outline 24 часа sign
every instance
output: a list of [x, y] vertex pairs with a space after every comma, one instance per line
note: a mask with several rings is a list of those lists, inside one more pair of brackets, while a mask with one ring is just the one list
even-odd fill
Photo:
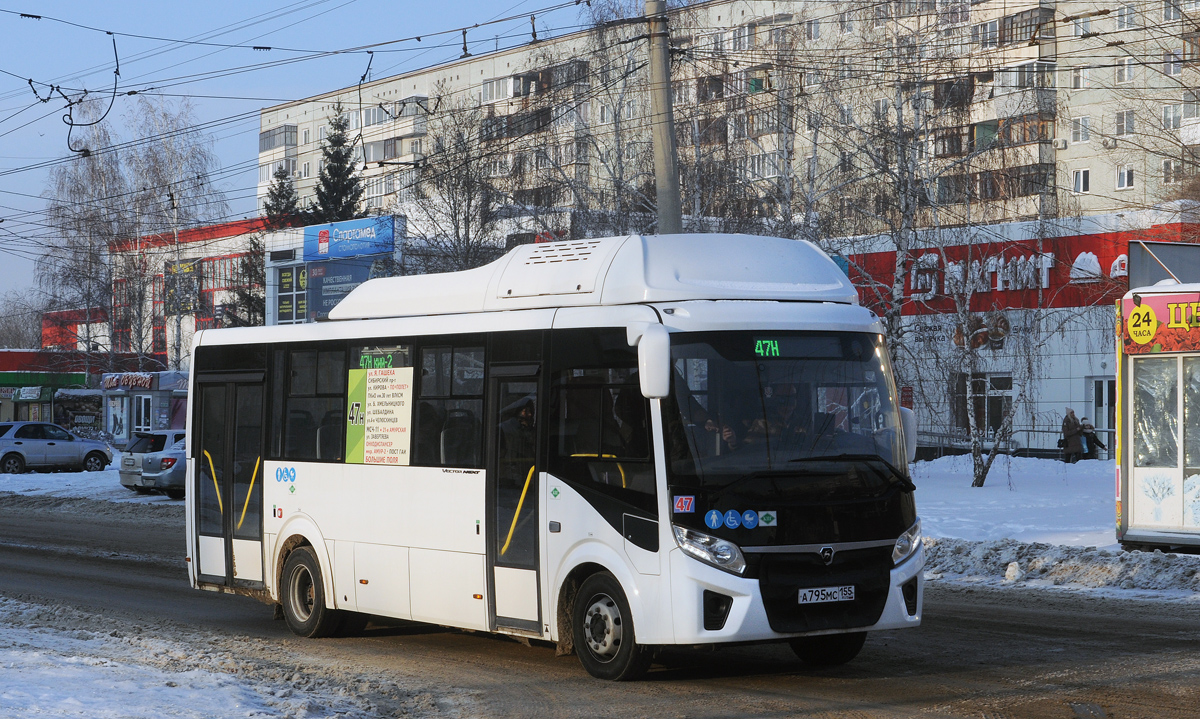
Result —
[[310, 262], [388, 253], [392, 253], [394, 248], [394, 217], [385, 215], [376, 217], [311, 226], [304, 228], [304, 260]]

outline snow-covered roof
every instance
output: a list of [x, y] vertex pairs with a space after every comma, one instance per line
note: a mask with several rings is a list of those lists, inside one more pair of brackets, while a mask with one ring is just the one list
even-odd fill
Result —
[[1200, 283], [1178, 283], [1170, 279], [1165, 279], [1153, 285], [1130, 289], [1123, 297], [1130, 298], [1135, 294], [1177, 294], [1200, 293]]
[[743, 235], [715, 234], [682, 234], [678, 235], [616, 237], [521, 245], [486, 266], [460, 272], [372, 279], [352, 291], [328, 313], [331, 320], [377, 318], [571, 306], [610, 305], [697, 300], [785, 300], [858, 304], [858, 294], [845, 273], [816, 246], [806, 241]]

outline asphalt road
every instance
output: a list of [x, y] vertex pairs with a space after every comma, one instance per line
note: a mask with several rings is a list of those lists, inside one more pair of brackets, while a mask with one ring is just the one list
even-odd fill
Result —
[[134, 504], [114, 515], [91, 516], [88, 500], [69, 500], [49, 509], [0, 495], [0, 593], [33, 602], [60, 603], [152, 628], [166, 621], [253, 640], [312, 667], [351, 667], [425, 686], [447, 700], [429, 705], [428, 715], [507, 717], [981, 717], [987, 719], [1034, 717], [1200, 717], [1200, 603], [1155, 602], [1046, 590], [986, 589], [936, 582], [927, 584], [924, 625], [918, 630], [872, 634], [859, 658], [845, 667], [820, 671], [803, 668], [784, 645], [748, 646], [706, 651], [664, 651], [646, 681], [622, 684], [602, 683], [587, 676], [574, 657], [556, 658], [549, 646], [527, 646], [508, 639], [407, 623], [372, 624], [361, 637], [309, 641], [292, 636], [267, 606], [249, 599], [194, 591], [187, 586], [183, 562], [183, 531], [179, 513]]

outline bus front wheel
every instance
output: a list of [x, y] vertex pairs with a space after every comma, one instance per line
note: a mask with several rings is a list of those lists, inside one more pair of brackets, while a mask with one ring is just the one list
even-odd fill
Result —
[[338, 629], [342, 619], [339, 611], [326, 607], [323, 584], [319, 562], [310, 547], [299, 546], [289, 554], [284, 566], [281, 597], [285, 618], [291, 631], [300, 636], [315, 638], [331, 636]]
[[799, 659], [806, 664], [817, 667], [830, 667], [844, 664], [855, 658], [861, 650], [865, 642], [866, 632], [825, 635], [802, 637], [790, 640], [790, 646]]
[[593, 676], [604, 680], [620, 681], [637, 679], [649, 668], [651, 653], [637, 643], [632, 616], [627, 599], [617, 580], [609, 573], [599, 573], [586, 578], [578, 592], [572, 614], [574, 645], [582, 666]]

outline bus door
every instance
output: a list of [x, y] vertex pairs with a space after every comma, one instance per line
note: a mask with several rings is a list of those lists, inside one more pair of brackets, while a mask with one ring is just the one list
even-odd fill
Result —
[[487, 469], [489, 483], [491, 538], [489, 549], [493, 601], [490, 607], [494, 625], [540, 632], [540, 622], [538, 562], [539, 469], [536, 464], [541, 407], [539, 394], [538, 365], [494, 366], [490, 367], [489, 404], [493, 412]]
[[195, 427], [190, 448], [195, 463], [198, 572], [201, 581], [230, 586], [263, 588], [262, 514], [264, 393], [261, 372], [199, 377]]

